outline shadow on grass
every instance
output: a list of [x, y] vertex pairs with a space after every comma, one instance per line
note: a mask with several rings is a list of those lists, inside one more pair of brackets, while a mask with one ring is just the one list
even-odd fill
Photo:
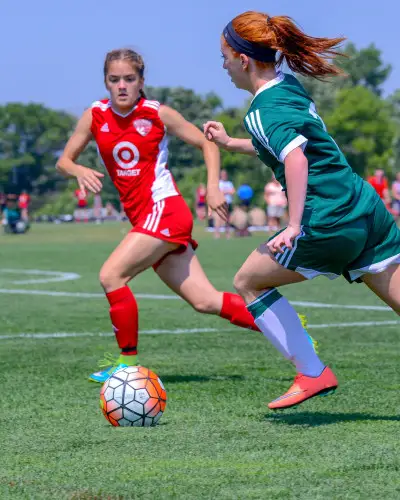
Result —
[[196, 382], [227, 381], [241, 381], [245, 379], [245, 377], [240, 375], [212, 375], [208, 376], [202, 375], [163, 375], [162, 378], [163, 383], [167, 384], [168, 383], [179, 383]]
[[300, 425], [312, 427], [315, 427], [343, 422], [379, 421], [400, 421], [400, 416], [396, 415], [392, 415], [388, 416], [384, 415], [375, 415], [363, 413], [337, 413], [315, 412], [297, 412], [294, 410], [285, 410], [291, 413], [270, 413], [265, 415], [265, 420], [275, 424], [294, 425]]

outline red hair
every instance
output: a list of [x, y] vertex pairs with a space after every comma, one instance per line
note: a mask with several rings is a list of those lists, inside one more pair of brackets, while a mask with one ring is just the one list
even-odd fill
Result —
[[[277, 16], [271, 17], [263, 13], [252, 11], [247, 11], [234, 18], [232, 22], [233, 27], [237, 34], [246, 40], [279, 51], [280, 55], [276, 63], [255, 62], [258, 68], [265, 68], [276, 65], [280, 66], [284, 60], [292, 71], [302, 75], [317, 78], [332, 75], [342, 75], [343, 71], [329, 60], [345, 54], [338, 51], [338, 46], [346, 39], [342, 37], [336, 38], [321, 38], [309, 36], [302, 31], [289, 16]], [[238, 56], [238, 52], [232, 51]], [[225, 39], [224, 43], [229, 46]]]

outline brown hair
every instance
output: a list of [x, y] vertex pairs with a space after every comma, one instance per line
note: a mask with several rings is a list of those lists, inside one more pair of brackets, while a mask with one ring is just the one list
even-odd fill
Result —
[[285, 59], [289, 68], [296, 73], [317, 78], [332, 75], [340, 75], [344, 72], [329, 60], [337, 56], [345, 55], [337, 50], [339, 45], [346, 39], [342, 37], [336, 38], [321, 38], [309, 36], [302, 31], [289, 16], [277, 16], [271, 17], [263, 13], [252, 11], [248, 11], [234, 18], [232, 22], [234, 29], [239, 36], [248, 41], [279, 51], [280, 55], [276, 63], [268, 63], [255, 61], [258, 68], [265, 68], [271, 65], [281, 65]]
[[[112, 61], [120, 60], [129, 61], [134, 69], [138, 72], [140, 78], [144, 78], [145, 65], [142, 56], [136, 52], [131, 49], [123, 48], [125, 49], [116, 49], [111, 51], [107, 53], [104, 63], [104, 70], [103, 68], [104, 76], [105, 81], [108, 73], [109, 66]], [[146, 98], [145, 92], [142, 90], [140, 90], [141, 97]]]

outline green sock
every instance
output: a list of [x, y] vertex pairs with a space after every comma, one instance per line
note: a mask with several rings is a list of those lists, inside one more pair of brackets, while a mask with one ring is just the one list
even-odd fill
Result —
[[123, 364], [125, 364], [129, 366], [134, 366], [138, 364], [138, 359], [137, 355], [128, 355], [120, 354], [119, 358], [118, 359], [118, 363]]

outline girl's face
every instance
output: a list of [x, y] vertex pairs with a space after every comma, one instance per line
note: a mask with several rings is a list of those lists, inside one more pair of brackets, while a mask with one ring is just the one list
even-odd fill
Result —
[[249, 59], [246, 55], [242, 54], [238, 57], [236, 55], [229, 46], [228, 47], [226, 43], [222, 38], [221, 43], [221, 50], [223, 61], [223, 67], [227, 72], [235, 86], [240, 89], [249, 90], [249, 75], [247, 70], [248, 66]]
[[140, 91], [143, 87], [145, 81], [140, 76], [137, 70], [129, 61], [120, 60], [116, 60], [109, 63], [108, 72], [106, 76], [106, 87], [110, 94], [112, 104], [117, 108], [121, 110], [126, 110], [132, 108], [140, 95]]

